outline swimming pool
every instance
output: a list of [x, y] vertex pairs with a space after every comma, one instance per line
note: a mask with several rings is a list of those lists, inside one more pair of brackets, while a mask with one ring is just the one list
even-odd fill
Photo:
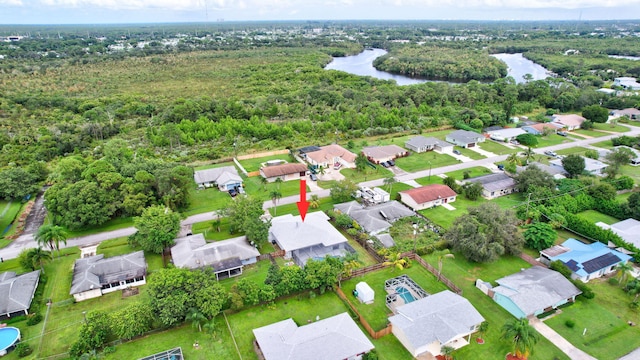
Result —
[[18, 342], [20, 338], [20, 332], [18, 328], [12, 327], [7, 327], [3, 328], [0, 328], [0, 356], [6, 354], [10, 348]]
[[412, 302], [416, 300], [410, 292], [409, 290], [402, 286], [398, 286], [395, 290], [398, 295], [404, 300], [405, 304], [411, 303]]

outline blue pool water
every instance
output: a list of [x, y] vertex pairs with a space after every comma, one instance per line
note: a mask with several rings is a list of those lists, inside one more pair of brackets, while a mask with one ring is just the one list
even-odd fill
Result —
[[20, 333], [18, 329], [14, 327], [8, 327], [4, 328], [0, 328], [0, 351], [5, 349], [9, 347], [15, 343], [19, 337]]
[[400, 286], [395, 289], [397, 294], [404, 300], [405, 304], [411, 303], [412, 302], [416, 300], [410, 292], [404, 287]]

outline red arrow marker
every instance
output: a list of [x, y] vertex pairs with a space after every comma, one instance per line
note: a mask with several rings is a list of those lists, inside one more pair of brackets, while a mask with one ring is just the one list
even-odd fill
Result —
[[306, 180], [302, 179], [300, 181], [300, 200], [297, 204], [301, 217], [302, 221], [304, 222], [307, 212], [310, 203], [306, 200]]

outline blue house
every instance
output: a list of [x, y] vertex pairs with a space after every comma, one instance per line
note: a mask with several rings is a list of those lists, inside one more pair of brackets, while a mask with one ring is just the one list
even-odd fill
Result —
[[582, 292], [562, 275], [555, 271], [539, 266], [535, 266], [497, 280], [499, 286], [493, 287], [487, 283], [483, 283], [485, 292], [497, 303], [517, 318], [523, 318], [540, 314], [549, 311], [569, 302], [575, 302], [575, 297]]
[[540, 261], [546, 264], [557, 260], [561, 261], [572, 270], [572, 278], [581, 280], [586, 283], [591, 279], [600, 277], [615, 271], [618, 264], [623, 264], [630, 260], [630, 256], [609, 248], [604, 244], [597, 242], [590, 244], [586, 244], [574, 239], [568, 239], [563, 243], [541, 251]]

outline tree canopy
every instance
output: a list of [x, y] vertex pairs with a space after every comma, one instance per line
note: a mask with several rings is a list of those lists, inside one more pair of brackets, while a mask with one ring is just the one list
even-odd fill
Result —
[[583, 108], [582, 115], [584, 118], [595, 123], [604, 123], [608, 120], [609, 110], [605, 108], [598, 105], [591, 105]]
[[561, 161], [562, 165], [565, 170], [569, 175], [569, 176], [573, 178], [579, 176], [577, 175], [582, 175], [585, 169], [585, 162], [584, 158], [579, 155], [573, 154], [564, 157]]
[[495, 260], [503, 254], [519, 254], [521, 250], [524, 240], [517, 228], [517, 218], [511, 210], [504, 210], [494, 203], [486, 203], [476, 207], [468, 208], [468, 213], [457, 218], [452, 226], [446, 234], [445, 238], [455, 251], [459, 251], [469, 260], [477, 262], [490, 262]]
[[180, 229], [180, 215], [174, 212], [170, 209], [162, 206], [153, 206], [144, 210], [142, 216], [134, 218], [134, 222], [137, 232], [129, 237], [129, 242], [134, 246], [140, 246], [143, 250], [159, 254], [166, 248], [174, 244], [174, 241]]
[[519, 173], [515, 177], [516, 185], [519, 192], [526, 194], [529, 193], [532, 186], [543, 187], [552, 189], [556, 186], [554, 178], [548, 173], [542, 170], [534, 164], [526, 167], [526, 169]]

